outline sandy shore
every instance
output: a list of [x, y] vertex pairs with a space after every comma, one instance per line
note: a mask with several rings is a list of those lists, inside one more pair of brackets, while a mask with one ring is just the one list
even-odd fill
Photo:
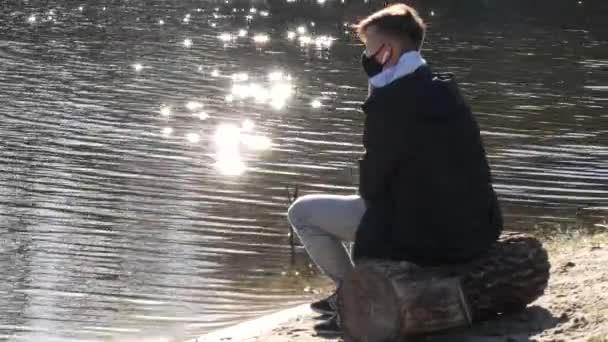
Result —
[[[549, 251], [552, 265], [552, 273], [550, 283], [545, 295], [528, 307], [526, 311], [496, 320], [482, 323], [469, 328], [438, 335], [423, 337], [422, 341], [452, 342], [456, 341], [471, 342], [523, 342], [527, 341], [550, 342], [568, 342], [572, 341], [591, 342], [608, 342], [608, 243], [608, 239], [604, 237], [583, 239], [574, 243], [549, 243], [547, 247]], [[190, 341], [195, 342], [227, 341], [310, 342], [328, 341], [333, 340], [316, 336], [312, 328], [316, 317], [306, 305], [297, 307], [206, 335]]]

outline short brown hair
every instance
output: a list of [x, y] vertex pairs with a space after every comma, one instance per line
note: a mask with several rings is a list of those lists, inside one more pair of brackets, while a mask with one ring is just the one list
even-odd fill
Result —
[[376, 26], [379, 32], [399, 38], [407, 37], [415, 46], [417, 50], [421, 49], [424, 39], [426, 30], [426, 26], [415, 9], [405, 4], [395, 4], [378, 11], [372, 14], [358, 23], [357, 28], [357, 33], [361, 39], [365, 41], [367, 29], [371, 26]]

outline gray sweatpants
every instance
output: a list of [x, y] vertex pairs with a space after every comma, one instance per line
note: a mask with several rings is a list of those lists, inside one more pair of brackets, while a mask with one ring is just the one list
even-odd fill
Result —
[[312, 259], [319, 268], [337, 284], [352, 270], [353, 266], [351, 259], [342, 242], [354, 242], [357, 228], [366, 209], [364, 201], [359, 195], [342, 196], [338, 195], [307, 195], [299, 198], [292, 204], [288, 211], [288, 219]]

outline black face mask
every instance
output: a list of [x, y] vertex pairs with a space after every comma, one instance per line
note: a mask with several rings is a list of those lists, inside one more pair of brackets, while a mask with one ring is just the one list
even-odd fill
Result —
[[382, 45], [372, 56], [368, 56], [364, 51], [362, 55], [361, 61], [363, 68], [369, 78], [371, 78], [380, 73], [383, 69], [384, 65], [376, 60], [375, 58], [382, 49], [383, 49], [384, 45]]

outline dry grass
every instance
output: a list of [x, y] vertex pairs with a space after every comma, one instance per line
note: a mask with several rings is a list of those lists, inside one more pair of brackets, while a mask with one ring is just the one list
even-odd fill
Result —
[[601, 234], [593, 234], [595, 235], [585, 234], [558, 235], [544, 241], [544, 245], [550, 254], [555, 255], [565, 253], [574, 252], [581, 249], [604, 248], [608, 248], [608, 233], [603, 233]]

